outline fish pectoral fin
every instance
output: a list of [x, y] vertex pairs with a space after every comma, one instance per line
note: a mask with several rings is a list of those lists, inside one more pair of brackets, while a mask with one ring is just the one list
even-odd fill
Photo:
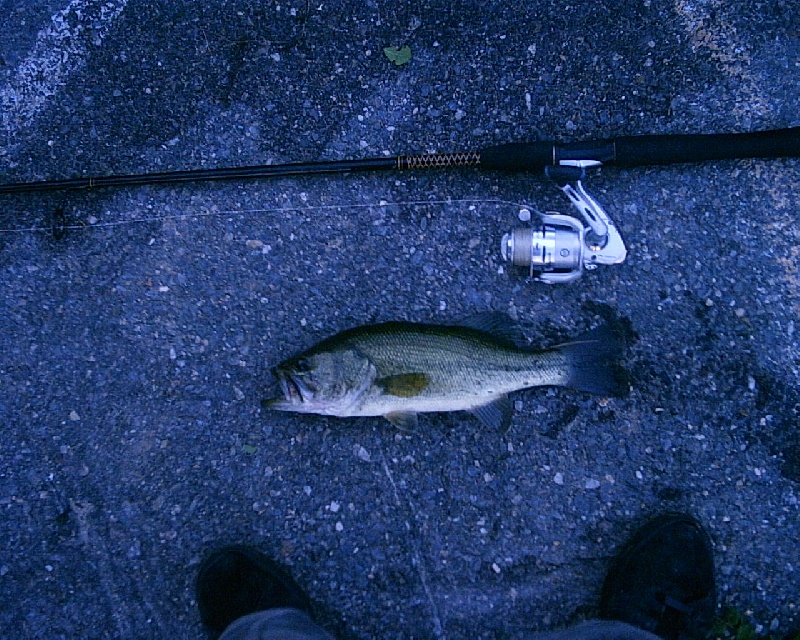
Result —
[[430, 380], [427, 374], [421, 373], [403, 373], [379, 378], [375, 382], [386, 394], [398, 397], [408, 398], [417, 396], [429, 386]]
[[418, 414], [414, 412], [391, 412], [384, 416], [392, 425], [402, 431], [411, 432], [415, 431], [418, 425]]
[[488, 404], [471, 409], [470, 412], [474, 415], [486, 426], [494, 430], [507, 429], [510, 425], [511, 419], [513, 412], [513, 407], [511, 402], [507, 395], [504, 395]]

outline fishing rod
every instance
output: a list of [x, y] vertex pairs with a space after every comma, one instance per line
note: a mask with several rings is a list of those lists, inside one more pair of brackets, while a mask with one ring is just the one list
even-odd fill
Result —
[[641, 135], [573, 142], [540, 141], [502, 144], [475, 151], [424, 154], [374, 158], [289, 163], [120, 175], [114, 175], [0, 184], [0, 194], [63, 191], [128, 186], [173, 184], [192, 182], [340, 174], [357, 172], [475, 167], [483, 170], [529, 172], [542, 171], [569, 199], [579, 216], [538, 213], [529, 227], [514, 229], [503, 237], [500, 248], [503, 258], [514, 266], [526, 268], [534, 279], [547, 283], [567, 282], [577, 279], [583, 272], [604, 264], [620, 264], [628, 254], [624, 242], [608, 214], [583, 186], [586, 170], [606, 165], [626, 167], [755, 158], [800, 157], [800, 127], [745, 133]]

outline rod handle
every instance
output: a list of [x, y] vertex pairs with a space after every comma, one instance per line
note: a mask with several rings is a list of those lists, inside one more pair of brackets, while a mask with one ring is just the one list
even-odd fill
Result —
[[679, 134], [628, 136], [605, 140], [563, 143], [548, 141], [504, 144], [483, 149], [480, 154], [482, 168], [512, 171], [530, 171], [572, 160], [589, 160], [626, 167], [683, 163], [733, 159], [789, 157], [800, 157], [800, 127], [744, 133], [708, 134]]
[[619, 166], [635, 166], [697, 162], [732, 159], [785, 157], [800, 157], [800, 127], [744, 133], [711, 134], [651, 135], [621, 137], [614, 140], [615, 153], [613, 163]]
[[480, 165], [481, 169], [508, 171], [524, 171], [539, 170], [546, 166], [553, 164], [553, 151], [554, 147], [552, 142], [533, 142], [529, 143], [508, 143], [486, 148], [480, 151]]
[[541, 170], [545, 167], [556, 165], [564, 161], [575, 160], [593, 160], [605, 163], [613, 161], [614, 155], [614, 148], [613, 141], [607, 140], [589, 140], [562, 144], [551, 141], [544, 141], [525, 143], [509, 143], [486, 148], [480, 152], [481, 161], [480, 166], [485, 169], [512, 171], [524, 171]]

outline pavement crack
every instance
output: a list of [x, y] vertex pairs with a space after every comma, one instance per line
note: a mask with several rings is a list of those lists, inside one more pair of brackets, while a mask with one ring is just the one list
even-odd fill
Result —
[[381, 447], [383, 470], [392, 488], [397, 506], [411, 513], [412, 519], [405, 518], [405, 524], [409, 534], [409, 539], [412, 543], [413, 565], [416, 569], [424, 592], [430, 608], [434, 634], [436, 638], [447, 640], [447, 637], [436, 600], [430, 587], [428, 571], [422, 554], [421, 535], [419, 528], [414, 526], [418, 519], [418, 512], [409, 497], [403, 498], [387, 462], [385, 454]]

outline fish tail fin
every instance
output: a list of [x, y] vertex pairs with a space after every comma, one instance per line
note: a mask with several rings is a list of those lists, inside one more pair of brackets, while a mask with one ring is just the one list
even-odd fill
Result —
[[620, 397], [626, 395], [629, 389], [628, 376], [621, 362], [625, 348], [625, 335], [620, 328], [614, 328], [609, 325], [602, 325], [570, 342], [556, 347], [567, 357], [568, 377], [565, 386], [599, 395]]

